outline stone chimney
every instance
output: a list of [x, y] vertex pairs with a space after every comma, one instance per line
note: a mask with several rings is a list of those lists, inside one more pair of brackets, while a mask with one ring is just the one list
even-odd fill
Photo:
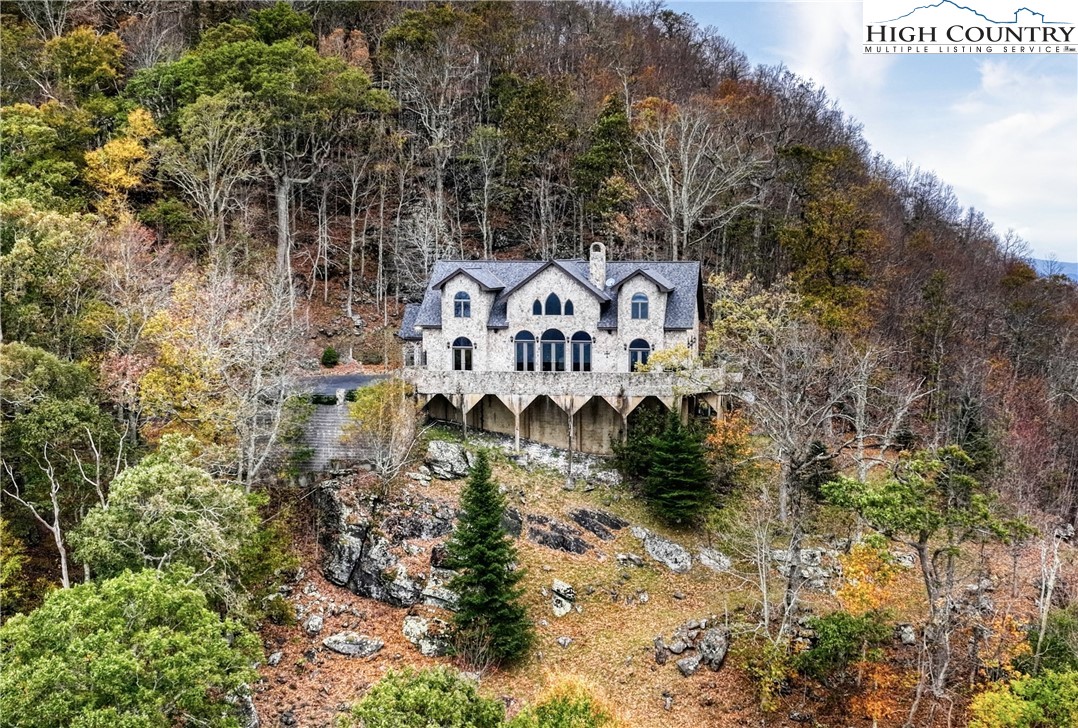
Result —
[[605, 246], [599, 242], [595, 242], [591, 246], [589, 269], [591, 282], [600, 290], [605, 290], [606, 284], [606, 253]]

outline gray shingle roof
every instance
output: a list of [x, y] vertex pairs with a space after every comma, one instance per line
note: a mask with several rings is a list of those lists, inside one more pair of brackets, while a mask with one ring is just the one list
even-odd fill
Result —
[[400, 330], [397, 335], [402, 339], [408, 341], [422, 341], [422, 332], [414, 327], [420, 308], [420, 304], [416, 303], [410, 303], [405, 306]]
[[[700, 298], [700, 266], [698, 262], [607, 261], [606, 276], [615, 282], [603, 292], [590, 282], [588, 262], [581, 260], [560, 260], [556, 261], [440, 261], [435, 264], [429, 284], [411, 327], [441, 328], [440, 292], [437, 288], [458, 272], [465, 273], [489, 290], [498, 290], [488, 321], [489, 328], [503, 328], [507, 326], [507, 300], [514, 290], [542, 270], [554, 264], [601, 300], [601, 314], [598, 329], [617, 329], [617, 300], [622, 283], [637, 274], [646, 275], [662, 289], [669, 290], [664, 327], [668, 330], [684, 330], [694, 327]], [[402, 335], [407, 331], [409, 311], [406, 307]], [[488, 285], [483, 282], [496, 282], [500, 285]]]
[[440, 280], [432, 279], [431, 288], [439, 289], [450, 279], [458, 273], [467, 275], [477, 282], [484, 291], [500, 290], [505, 288], [505, 284], [499, 279], [495, 273], [485, 266], [474, 264], [463, 265], [451, 270]]

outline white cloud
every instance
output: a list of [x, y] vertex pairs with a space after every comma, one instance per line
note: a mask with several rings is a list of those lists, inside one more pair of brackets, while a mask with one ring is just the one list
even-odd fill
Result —
[[[866, 137], [878, 151], [900, 164], [908, 159], [953, 186], [963, 205], [978, 207], [1003, 232], [1011, 228], [1027, 239], [1038, 256], [1078, 261], [1078, 87], [1074, 57], [983, 57], [936, 55], [863, 56], [861, 46], [861, 2], [803, 2], [770, 5], [770, 14], [783, 29], [781, 46], [769, 49], [794, 70], [824, 86], [846, 112], [862, 123]], [[976, 61], [977, 74], [967, 72]]]

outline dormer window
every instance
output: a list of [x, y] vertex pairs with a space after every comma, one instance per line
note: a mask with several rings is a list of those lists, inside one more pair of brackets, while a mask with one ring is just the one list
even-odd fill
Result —
[[462, 291], [455, 294], [454, 299], [454, 318], [471, 318], [471, 303], [469, 294]]
[[631, 318], [645, 320], [649, 318], [649, 301], [647, 296], [642, 293], [635, 293], [631, 299]]
[[552, 292], [546, 299], [544, 310], [544, 314], [548, 316], [553, 315], [562, 315], [562, 307], [560, 298]]

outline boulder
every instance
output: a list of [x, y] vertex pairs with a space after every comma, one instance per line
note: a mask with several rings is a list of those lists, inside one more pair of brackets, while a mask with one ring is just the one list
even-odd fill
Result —
[[279, 665], [283, 657], [283, 652], [277, 651], [268, 656], [267, 664], [272, 667]]
[[443, 656], [449, 652], [448, 624], [442, 620], [436, 618], [430, 619], [412, 615], [405, 617], [402, 628], [402, 633], [407, 640], [418, 647], [421, 654], [425, 656], [434, 657]]
[[382, 649], [384, 642], [378, 639], [361, 635], [355, 632], [341, 632], [326, 637], [322, 642], [326, 648], [343, 655], [354, 657], [370, 657]]
[[682, 546], [672, 541], [668, 540], [642, 528], [633, 527], [633, 535], [642, 540], [645, 552], [652, 558], [676, 573], [684, 573], [689, 571], [692, 565], [692, 559], [690, 553]]
[[425, 460], [432, 476], [439, 479], [448, 480], [458, 479], [469, 475], [470, 467], [468, 454], [462, 444], [440, 440], [433, 440], [429, 442]]
[[318, 634], [322, 631], [324, 620], [321, 615], [316, 614], [311, 616], [305, 621], [304, 628], [307, 634], [313, 636]]
[[896, 636], [903, 645], [910, 646], [915, 645], [917, 641], [917, 637], [916, 632], [912, 624], [900, 624], [896, 626]]
[[576, 593], [574, 588], [567, 583], [558, 579], [554, 579], [552, 583], [551, 591], [556, 595], [570, 602], [575, 602], [576, 598]]
[[552, 594], [551, 599], [553, 612], [554, 616], [559, 618], [565, 616], [571, 612], [573, 608], [573, 604], [556, 594]]
[[676, 665], [683, 676], [688, 677], [696, 673], [701, 665], [702, 659], [699, 654], [693, 654], [681, 659], [677, 660]]
[[713, 671], [718, 671], [722, 666], [729, 649], [730, 637], [728, 632], [715, 628], [706, 630], [696, 646], [697, 652], [706, 666]]
[[572, 638], [565, 636], [557, 638], [557, 643], [564, 649], [569, 647], [572, 642]]
[[643, 567], [645, 562], [642, 557], [633, 553], [616, 553], [615, 557], [618, 563], [622, 566]]
[[732, 561], [730, 557], [714, 549], [708, 548], [702, 548], [698, 553], [698, 560], [701, 565], [713, 571], [720, 572], [728, 571], [732, 565]]

